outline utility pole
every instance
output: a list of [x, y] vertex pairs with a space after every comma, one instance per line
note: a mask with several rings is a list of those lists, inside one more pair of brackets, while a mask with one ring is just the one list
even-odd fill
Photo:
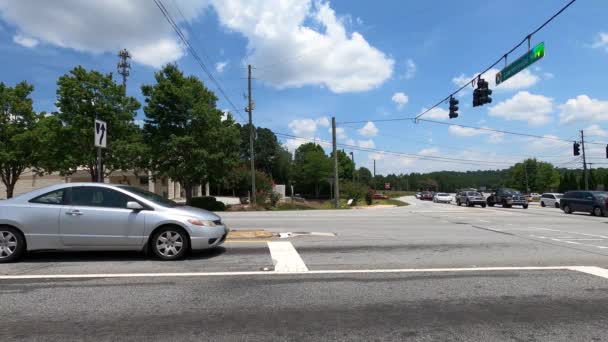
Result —
[[339, 184], [338, 161], [337, 149], [336, 128], [336, 122], [335, 117], [332, 117], [332, 145], [333, 149], [334, 169], [334, 194], [335, 208], [339, 208], [340, 195], [339, 194]]
[[581, 135], [582, 152], [583, 158], [583, 169], [585, 185], [585, 190], [589, 190], [589, 181], [587, 171], [587, 165], [586, 160], [585, 149], [584, 134], [583, 130], [580, 131]]
[[352, 176], [353, 180], [352, 180], [354, 184], [355, 182], [356, 165], [354, 159], [354, 152], [352, 151], [350, 152], [351, 158], [352, 162], [353, 160], [353, 165], [354, 167]]
[[126, 94], [126, 89], [127, 77], [129, 76], [131, 67], [129, 62], [127, 61], [132, 57], [127, 49], [123, 49], [118, 52], [119, 61], [117, 65], [117, 69], [119, 74], [122, 75], [123, 81], [123, 87]]
[[249, 141], [250, 139], [250, 152], [251, 174], [251, 181], [252, 185], [251, 189], [252, 193], [251, 199], [251, 203], [256, 204], [256, 196], [255, 173], [254, 148], [254, 129], [252, 119], [253, 106], [251, 82], [252, 78], [252, 69], [251, 65], [248, 65], [248, 107], [245, 109], [248, 113], [249, 124], [250, 134]]
[[376, 173], [376, 161], [374, 158], [373, 163], [373, 176], [375, 179]]

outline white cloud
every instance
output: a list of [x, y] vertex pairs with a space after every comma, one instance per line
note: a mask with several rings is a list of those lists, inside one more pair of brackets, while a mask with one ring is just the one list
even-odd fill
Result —
[[[495, 76], [500, 70], [493, 68], [483, 74], [482, 78], [488, 82], [491, 89], [512, 91], [516, 90], [529, 88], [537, 83], [541, 78], [537, 75], [532, 73], [529, 69], [525, 69], [520, 72], [506, 81], [497, 86], [496, 87]], [[470, 80], [479, 75], [479, 73], [475, 73], [474, 75], [469, 76], [462, 74], [452, 79], [452, 82], [459, 87], [469, 83]]]
[[366, 137], [372, 137], [377, 135], [379, 130], [378, 129], [373, 122], [369, 121], [363, 126], [363, 127], [358, 130], [359, 134]]
[[[73, 49], [81, 52], [96, 53], [116, 53], [123, 48], [129, 49], [135, 62], [156, 67], [181, 58], [184, 54], [184, 49], [178, 42], [174, 32], [153, 2], [145, 0], [121, 1], [73, 1], [65, 0], [45, 1], [31, 0], [9, 1], [0, 1], [0, 15], [3, 20], [15, 26], [20, 35], [59, 47]], [[190, 0], [179, 2], [184, 18], [189, 21], [199, 15], [206, 6], [206, 2]], [[173, 6], [165, 3], [178, 25], [183, 19], [175, 10]]]
[[356, 142], [352, 139], [350, 138], [346, 140], [345, 143], [347, 145], [352, 146], [356, 146]]
[[495, 117], [499, 117], [506, 120], [527, 121], [530, 126], [541, 126], [551, 121], [551, 117], [549, 115], [553, 110], [553, 99], [545, 96], [532, 94], [526, 91], [520, 91], [511, 98], [501, 102], [492, 107], [489, 108], [489, 115]]
[[223, 73], [225, 69], [229, 63], [228, 61], [224, 61], [222, 62], [218, 62], [215, 64], [215, 68], [216, 72], [221, 73]]
[[394, 61], [379, 50], [370, 45], [359, 32], [348, 33], [341, 18], [338, 18], [329, 3], [309, 0], [278, 0], [256, 1], [234, 0], [212, 0], [222, 24], [232, 30], [243, 34], [248, 40], [248, 63], [259, 66], [271, 65], [259, 78], [279, 88], [318, 85], [326, 87], [337, 93], [364, 91], [377, 87], [390, 77], [393, 71]]
[[503, 133], [492, 133], [488, 138], [487, 142], [494, 144], [502, 143], [504, 140], [505, 134]]
[[468, 137], [480, 135], [485, 134], [485, 131], [473, 128], [460, 126], [456, 125], [453, 125], [448, 127], [448, 131], [451, 135], [463, 137]]
[[608, 101], [603, 101], [591, 98], [586, 95], [580, 95], [575, 98], [567, 100], [566, 103], [559, 106], [560, 110], [560, 122], [565, 123], [582, 120], [595, 121], [604, 121], [608, 120]]
[[595, 41], [592, 45], [592, 48], [605, 48], [607, 52], [608, 50], [608, 32], [599, 32], [597, 36]]
[[401, 92], [397, 92], [395, 93], [394, 93], [391, 99], [397, 106], [400, 109], [404, 107], [408, 102], [409, 100], [409, 98], [405, 93]]
[[375, 144], [373, 140], [371, 139], [367, 139], [369, 140], [358, 140], [357, 143], [358, 146], [364, 148], [375, 148]]
[[418, 152], [419, 155], [428, 156], [434, 156], [438, 155], [440, 151], [439, 148], [435, 147], [431, 147], [433, 148], [427, 148], [423, 149]]
[[315, 120], [309, 119], [296, 119], [289, 122], [288, 126], [292, 131], [296, 135], [306, 137], [312, 136], [316, 133], [317, 129], [317, 124]]
[[316, 122], [319, 126], [328, 127], [330, 125], [330, 121], [328, 117], [322, 117], [318, 119], [317, 118]]
[[[449, 119], [449, 112], [445, 109], [439, 107], [435, 107], [421, 117], [425, 119], [445, 120]], [[423, 108], [420, 113], [422, 113], [428, 109], [424, 108]]]
[[405, 63], [406, 70], [403, 76], [404, 79], [411, 79], [415, 76], [417, 69], [416, 65], [412, 59], [407, 59]]
[[36, 47], [39, 43], [39, 41], [33, 38], [18, 34], [13, 36], [13, 42], [20, 45], [25, 47], [30, 48]]
[[607, 131], [603, 129], [598, 125], [597, 124], [593, 124], [585, 129], [584, 131], [586, 135], [590, 136], [594, 136], [607, 137], [608, 135], [608, 131]]

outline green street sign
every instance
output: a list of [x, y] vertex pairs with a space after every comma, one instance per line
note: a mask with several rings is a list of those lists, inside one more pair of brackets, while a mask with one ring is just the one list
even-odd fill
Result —
[[504, 68], [499, 72], [495, 75], [496, 85], [497, 85], [507, 80], [532, 64], [545, 56], [545, 46], [543, 41], [532, 49]]

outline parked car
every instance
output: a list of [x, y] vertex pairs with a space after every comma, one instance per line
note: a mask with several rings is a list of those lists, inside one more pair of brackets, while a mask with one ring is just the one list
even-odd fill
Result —
[[462, 191], [457, 193], [456, 198], [456, 204], [459, 206], [464, 203], [468, 207], [472, 207], [476, 205], [479, 205], [484, 208], [486, 207], [486, 201], [481, 193], [476, 191]]
[[206, 249], [222, 245], [228, 233], [228, 229], [217, 215], [208, 211], [187, 206], [181, 206], [156, 194], [132, 186], [95, 183], [67, 183], [43, 188], [0, 202], [0, 263], [18, 260], [26, 251], [43, 250], [74, 250], [87, 251], [110, 250], [148, 250], [161, 260], [174, 260], [182, 258], [191, 250]]
[[606, 214], [608, 205], [608, 192], [602, 191], [573, 191], [569, 192], [566, 192], [560, 200], [560, 207], [566, 214], [570, 214], [574, 212], [587, 212], [596, 216], [603, 216]]
[[424, 191], [426, 192], [422, 192], [420, 200], [433, 200], [433, 193], [428, 191]]
[[560, 208], [560, 200], [563, 196], [563, 194], [559, 193], [545, 193], [541, 195], [540, 203], [542, 208], [543, 207], [549, 206], [551, 207]]
[[518, 191], [513, 189], [507, 188], [500, 188], [495, 191], [488, 197], [486, 201], [488, 206], [492, 207], [496, 204], [501, 204], [505, 208], [510, 208], [514, 205], [519, 205], [526, 209], [528, 208], [528, 202], [525, 196]]
[[374, 199], [378, 199], [382, 200], [389, 199], [389, 197], [381, 193], [374, 193], [372, 197]]
[[453, 199], [451, 195], [447, 193], [436, 193], [434, 197], [433, 198], [433, 202], [438, 203], [451, 203]]

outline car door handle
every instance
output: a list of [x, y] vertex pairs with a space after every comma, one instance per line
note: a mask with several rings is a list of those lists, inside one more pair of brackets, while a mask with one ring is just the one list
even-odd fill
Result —
[[72, 210], [74, 211], [66, 211], [65, 213], [66, 215], [75, 216], [79, 216], [83, 215], [80, 211], [76, 210]]

